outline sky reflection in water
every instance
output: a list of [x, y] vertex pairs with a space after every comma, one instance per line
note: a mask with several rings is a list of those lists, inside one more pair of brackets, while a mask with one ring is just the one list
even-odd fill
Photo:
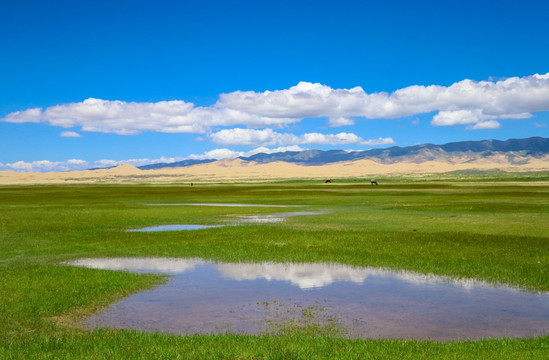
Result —
[[[323, 212], [301, 211], [303, 212], [291, 212], [275, 214], [255, 215], [240, 216], [235, 220], [231, 220], [231, 224], [234, 225], [253, 223], [261, 224], [268, 223], [278, 223], [283, 222], [285, 218], [296, 216], [319, 215], [325, 213]], [[175, 224], [173, 225], [164, 225], [133, 229], [126, 230], [126, 232], [154, 232], [173, 231], [196, 230], [211, 228], [222, 227], [226, 225], [201, 225], [179, 224]]]
[[173, 231], [196, 230], [220, 227], [224, 225], [187, 225], [179, 224], [177, 225], [164, 225], [148, 227], [137, 229], [131, 229], [125, 231], [127, 232], [152, 232]]
[[175, 333], [215, 333], [226, 332], [259, 333], [272, 330], [275, 322], [286, 323], [290, 320], [302, 321], [302, 309], [313, 309], [314, 319], [319, 324], [336, 324], [345, 336], [368, 338], [400, 338], [446, 340], [469, 339], [488, 337], [512, 337], [541, 335], [549, 332], [549, 294], [533, 294], [506, 287], [494, 287], [478, 281], [453, 281], [447, 278], [373, 268], [361, 268], [338, 264], [214, 263], [198, 259], [150, 258], [115, 258], [111, 259], [81, 259], [67, 264], [92, 268], [173, 274], [167, 284], [128, 297], [88, 320], [90, 326], [103, 326]]
[[149, 206], [198, 206], [221, 207], [269, 207], [276, 208], [297, 207], [301, 207], [304, 205], [286, 205], [256, 204], [234, 203], [159, 203], [157, 204], [146, 204]]

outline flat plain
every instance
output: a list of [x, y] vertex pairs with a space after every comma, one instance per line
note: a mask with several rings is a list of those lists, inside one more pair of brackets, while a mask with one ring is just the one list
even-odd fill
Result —
[[[549, 179], [545, 174], [449, 178], [443, 180], [378, 179], [380, 186], [353, 180], [328, 184], [312, 181], [216, 184], [124, 185], [44, 185], [0, 187], [0, 358], [62, 358], [87, 359], [110, 358], [233, 358], [237, 359], [384, 358], [416, 359], [421, 358], [546, 359], [549, 353], [549, 336], [443, 342], [411, 340], [370, 340], [346, 338], [312, 325], [292, 324], [277, 331], [260, 335], [223, 334], [211, 335], [176, 335], [115, 329], [88, 329], [78, 324], [80, 320], [131, 294], [167, 281], [166, 276], [80, 268], [61, 265], [64, 261], [98, 257], [149, 257], [198, 258], [221, 262], [330, 263], [401, 270], [500, 284], [536, 293], [549, 291]], [[176, 224], [221, 225], [241, 216], [254, 216], [281, 213], [278, 207], [153, 206], [149, 204], [216, 203], [300, 205], [299, 211], [323, 212], [319, 215], [289, 217], [282, 222], [206, 228], [199, 231], [129, 232], [125, 230]]]

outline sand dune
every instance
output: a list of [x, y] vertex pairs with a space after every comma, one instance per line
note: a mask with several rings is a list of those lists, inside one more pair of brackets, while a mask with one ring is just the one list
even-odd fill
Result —
[[413, 162], [401, 162], [389, 164], [384, 164], [370, 159], [310, 166], [284, 162], [274, 162], [266, 164], [260, 164], [239, 159], [227, 159], [205, 164], [200, 164], [188, 167], [147, 170], [142, 170], [130, 165], [124, 165], [109, 169], [41, 173], [4, 171], [0, 172], [0, 184], [49, 184], [72, 183], [156, 183], [215, 181], [245, 181], [283, 179], [317, 179], [321, 180], [326, 178], [341, 179], [352, 177], [361, 177], [368, 179], [374, 177], [404, 175], [421, 175], [443, 173], [455, 171], [491, 171], [520, 172], [549, 171], [549, 154], [542, 158], [525, 157], [511, 161], [503, 154], [474, 159], [465, 156], [417, 163]]

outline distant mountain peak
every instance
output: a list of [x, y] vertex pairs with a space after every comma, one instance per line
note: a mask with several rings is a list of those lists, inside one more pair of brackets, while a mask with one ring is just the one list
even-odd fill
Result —
[[[306, 165], [319, 165], [344, 161], [351, 161], [367, 159], [382, 163], [395, 163], [401, 161], [419, 163], [427, 161], [455, 159], [467, 155], [471, 161], [495, 154], [504, 154], [508, 157], [528, 157], [539, 158], [549, 154], [549, 138], [536, 137], [521, 139], [511, 139], [503, 141], [491, 139], [487, 140], [452, 142], [441, 145], [428, 143], [404, 147], [397, 146], [360, 151], [332, 150], [323, 151], [315, 149], [300, 151], [290, 151], [274, 153], [260, 153], [247, 157], [239, 157], [237, 162], [230, 159], [222, 163], [243, 166], [243, 162], [254, 162], [260, 164], [275, 162], [281, 162], [298, 163]], [[171, 167], [182, 167], [214, 162], [214, 158], [204, 160], [184, 160], [179, 162], [147, 165], [138, 168], [144, 170]]]

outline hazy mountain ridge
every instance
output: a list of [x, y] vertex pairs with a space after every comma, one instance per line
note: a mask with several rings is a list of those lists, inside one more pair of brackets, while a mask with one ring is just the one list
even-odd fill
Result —
[[258, 154], [240, 159], [247, 161], [254, 161], [258, 163], [267, 163], [275, 161], [282, 161], [315, 165], [328, 163], [366, 159], [374, 160], [383, 163], [392, 163], [404, 161], [417, 163], [436, 160], [448, 160], [460, 158], [463, 162], [493, 155], [497, 153], [505, 153], [509, 158], [522, 157], [541, 157], [549, 153], [549, 138], [532, 137], [525, 139], [510, 139], [505, 141], [493, 140], [453, 142], [442, 145], [424, 144], [406, 147], [395, 146], [388, 148], [351, 152], [340, 150], [321, 151], [317, 150], [308, 150], [300, 152], [288, 152], [269, 154]]
[[[522, 139], [469, 141], [453, 142], [441, 145], [437, 145], [429, 143], [405, 147], [394, 146], [394, 147], [361, 151], [330, 150], [326, 151], [318, 150], [290, 151], [270, 154], [261, 153], [246, 157], [238, 158], [244, 161], [265, 164], [273, 162], [280, 162], [297, 163], [305, 165], [319, 165], [347, 161], [367, 159], [387, 164], [402, 162], [421, 163], [428, 161], [440, 160], [452, 163], [461, 163], [473, 161], [498, 154], [504, 155], [510, 163], [522, 164], [528, 157], [539, 158], [549, 154], [549, 138], [535, 137]], [[213, 158], [203, 160], [186, 160], [170, 163], [158, 163], [139, 167], [139, 169], [146, 170], [174, 167], [183, 167], [214, 162]]]
[[187, 159], [188, 160], [176, 161], [178, 162], [164, 163], [156, 163], [137, 167], [140, 169], [143, 170], [150, 170], [163, 168], [174, 167], [184, 167], [216, 161], [215, 159], [205, 159], [201, 160]]
[[426, 144], [409, 147], [396, 147], [355, 152], [348, 152], [341, 150], [322, 151], [318, 150], [272, 154], [258, 154], [248, 158], [237, 158], [212, 161], [208, 160], [165, 164], [155, 164], [153, 169], [143, 170], [127, 164], [108, 169], [68, 171], [60, 172], [24, 172], [0, 171], [0, 185], [29, 184], [121, 183], [198, 184], [202, 182], [265, 181], [285, 179], [313, 179], [323, 183], [328, 178], [338, 181], [348, 178], [361, 178], [367, 183], [373, 178], [400, 176], [422, 177], [437, 174], [539, 173], [547, 179], [549, 172], [549, 139], [537, 138], [517, 140], [468, 142], [440, 145]]

